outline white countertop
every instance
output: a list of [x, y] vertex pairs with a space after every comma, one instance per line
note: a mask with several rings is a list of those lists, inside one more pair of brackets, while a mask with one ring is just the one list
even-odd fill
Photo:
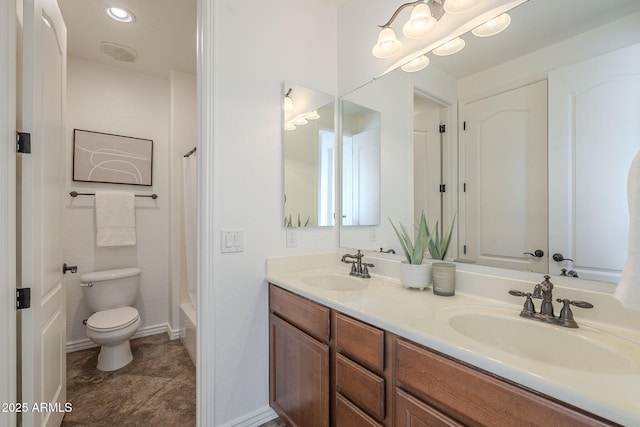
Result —
[[[340, 274], [348, 275], [348, 265], [336, 265], [334, 253], [308, 257], [301, 257], [301, 263], [283, 262], [279, 259], [268, 260], [268, 282], [373, 325], [550, 396], [615, 422], [628, 426], [640, 426], [640, 356], [636, 374], [602, 374], [543, 363], [503, 351], [470, 339], [444, 323], [438, 314], [451, 307], [469, 305], [491, 308], [526, 322], [534, 321], [518, 318], [524, 299], [504, 295], [509, 288], [529, 291], [533, 288], [527, 280], [511, 279], [483, 275], [482, 280], [472, 273], [458, 272], [456, 294], [452, 297], [438, 297], [429, 290], [423, 291], [405, 289], [397, 278], [373, 274], [371, 279], [359, 279], [367, 282], [366, 289], [355, 291], [331, 291], [305, 283], [304, 278], [311, 275]], [[572, 311], [581, 328], [570, 330], [575, 334], [588, 334], [592, 331], [604, 331], [630, 341], [631, 346], [640, 345], [640, 312], [619, 313], [614, 316], [623, 326], [597, 321], [606, 317], [605, 309], [618, 308], [610, 294], [590, 291], [577, 291], [578, 296], [604, 308], [595, 314], [583, 315], [583, 310], [577, 308]], [[574, 291], [556, 286], [553, 297], [577, 299]], [[377, 265], [386, 264], [387, 268], [379, 268], [385, 272], [394, 271], [394, 261], [376, 259]], [[560, 328], [553, 325], [542, 325], [551, 328]], [[555, 348], [547, 348], [552, 353]]]

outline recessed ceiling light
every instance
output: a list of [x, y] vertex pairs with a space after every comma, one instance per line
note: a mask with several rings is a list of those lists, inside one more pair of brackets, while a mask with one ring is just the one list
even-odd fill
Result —
[[129, 23], [134, 21], [134, 15], [129, 11], [125, 9], [116, 7], [108, 7], [107, 10], [107, 14], [113, 19], [120, 22]]

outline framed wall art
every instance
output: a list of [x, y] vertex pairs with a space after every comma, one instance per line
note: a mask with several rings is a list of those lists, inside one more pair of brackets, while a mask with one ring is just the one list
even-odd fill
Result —
[[153, 140], [104, 133], [74, 129], [73, 156], [73, 181], [139, 185], [146, 186], [152, 186]]

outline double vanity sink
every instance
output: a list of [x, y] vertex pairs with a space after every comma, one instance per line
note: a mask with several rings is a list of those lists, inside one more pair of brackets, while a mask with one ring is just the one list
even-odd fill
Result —
[[[577, 309], [574, 315], [580, 327], [572, 329], [519, 317], [523, 300], [508, 295], [508, 289], [530, 290], [536, 282], [508, 279], [465, 271], [457, 272], [458, 289], [454, 297], [438, 297], [429, 290], [421, 291], [405, 289], [393, 275], [395, 261], [377, 260], [376, 264], [387, 263], [381, 270], [390, 276], [373, 274], [367, 279], [350, 276], [346, 267], [326, 257], [327, 263], [318, 268], [307, 260], [296, 268], [288, 261], [277, 259], [269, 260], [268, 281], [298, 295], [493, 374], [622, 425], [640, 425], [640, 312], [629, 312], [611, 318], [625, 320], [628, 324], [602, 322], [609, 316], [602, 311], [620, 308], [610, 294], [588, 291], [587, 298], [579, 294], [576, 299], [589, 299], [594, 305], [593, 314]], [[578, 291], [557, 287], [554, 291], [559, 298], [577, 297], [566, 293]]]

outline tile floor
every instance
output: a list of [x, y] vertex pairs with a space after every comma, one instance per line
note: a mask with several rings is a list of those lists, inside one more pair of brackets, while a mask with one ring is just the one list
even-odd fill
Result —
[[73, 411], [65, 414], [62, 427], [145, 426], [195, 426], [196, 412], [196, 397], [195, 368], [185, 349], [179, 340], [169, 340], [167, 334], [160, 334], [130, 341], [134, 359], [128, 366], [113, 372], [101, 372], [96, 369], [97, 357], [100, 348], [94, 348], [67, 354], [67, 400], [73, 405]]
[[[150, 426], [191, 427], [196, 425], [196, 370], [184, 347], [179, 340], [169, 340], [167, 335], [161, 334], [130, 341], [134, 359], [128, 366], [113, 372], [101, 372], [96, 369], [99, 347], [67, 354], [67, 401], [72, 403], [73, 411], [65, 414], [62, 427], [107, 427]], [[284, 422], [277, 418], [259, 427], [285, 427]]]

